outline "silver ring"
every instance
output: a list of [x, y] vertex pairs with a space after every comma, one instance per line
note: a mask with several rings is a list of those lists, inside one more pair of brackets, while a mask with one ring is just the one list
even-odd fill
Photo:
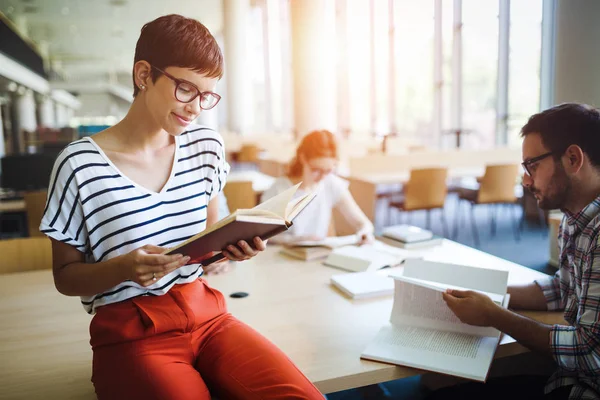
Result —
[[152, 280], [155, 281], [157, 280], [156, 275], [153, 271], [153, 275]]

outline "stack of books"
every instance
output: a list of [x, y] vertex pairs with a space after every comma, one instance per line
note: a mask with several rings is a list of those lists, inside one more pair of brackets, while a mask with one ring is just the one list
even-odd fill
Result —
[[382, 234], [378, 239], [389, 245], [400, 248], [407, 249], [415, 249], [435, 246], [441, 244], [444, 238], [433, 234], [431, 231], [417, 227], [408, 225], [395, 225], [383, 229]]
[[348, 235], [350, 236], [328, 237], [322, 240], [314, 241], [300, 241], [283, 247], [281, 253], [292, 257], [306, 261], [309, 261], [326, 258], [335, 249], [356, 244], [358, 239], [356, 235]]

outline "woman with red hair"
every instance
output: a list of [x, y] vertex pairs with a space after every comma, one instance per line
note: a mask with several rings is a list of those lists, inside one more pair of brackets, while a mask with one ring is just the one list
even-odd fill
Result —
[[373, 225], [356, 203], [348, 189], [348, 182], [339, 177], [335, 173], [339, 158], [335, 136], [327, 130], [321, 130], [312, 132], [303, 137], [296, 151], [296, 155], [289, 167], [287, 175], [277, 179], [271, 187], [262, 196], [263, 201], [280, 193], [292, 186], [302, 182], [296, 196], [315, 190], [318, 194], [302, 213], [302, 218], [298, 218], [289, 231], [272, 239], [278, 243], [294, 244], [294, 242], [306, 240], [319, 240], [327, 237], [332, 219], [332, 212], [335, 208], [355, 230], [357, 237], [357, 243], [367, 243], [373, 240]]

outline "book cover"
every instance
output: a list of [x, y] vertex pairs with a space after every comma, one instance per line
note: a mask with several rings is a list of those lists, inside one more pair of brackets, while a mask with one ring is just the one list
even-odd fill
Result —
[[190, 257], [188, 264], [199, 263], [206, 265], [224, 258], [221, 252], [227, 245], [236, 243], [242, 239], [252, 245], [253, 238], [257, 236], [264, 240], [268, 239], [289, 229], [292, 225], [294, 220], [317, 195], [312, 192], [293, 200], [293, 197], [301, 183], [300, 183], [251, 209], [239, 209], [215, 224], [180, 244], [167, 250], [163, 254], [180, 253]]

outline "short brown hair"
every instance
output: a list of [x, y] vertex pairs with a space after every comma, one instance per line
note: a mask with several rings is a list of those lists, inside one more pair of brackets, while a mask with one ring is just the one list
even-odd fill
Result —
[[[204, 74], [209, 77], [221, 79], [223, 72], [223, 55], [215, 39], [206, 27], [199, 21], [176, 14], [170, 14], [156, 19], [146, 24], [142, 27], [140, 36], [137, 42], [135, 51], [134, 64], [142, 60], [146, 61], [152, 65], [163, 70], [170, 66], [189, 68]], [[152, 68], [151, 75], [152, 82], [156, 81], [160, 73]], [[135, 83], [135, 77], [133, 77], [134, 97], [138, 94], [139, 89]]]
[[563, 103], [531, 116], [520, 132], [523, 138], [532, 133], [540, 134], [543, 144], [553, 153], [555, 160], [559, 159], [570, 145], [577, 145], [588, 157], [592, 165], [599, 169], [600, 165], [600, 111], [589, 105], [577, 103]]

